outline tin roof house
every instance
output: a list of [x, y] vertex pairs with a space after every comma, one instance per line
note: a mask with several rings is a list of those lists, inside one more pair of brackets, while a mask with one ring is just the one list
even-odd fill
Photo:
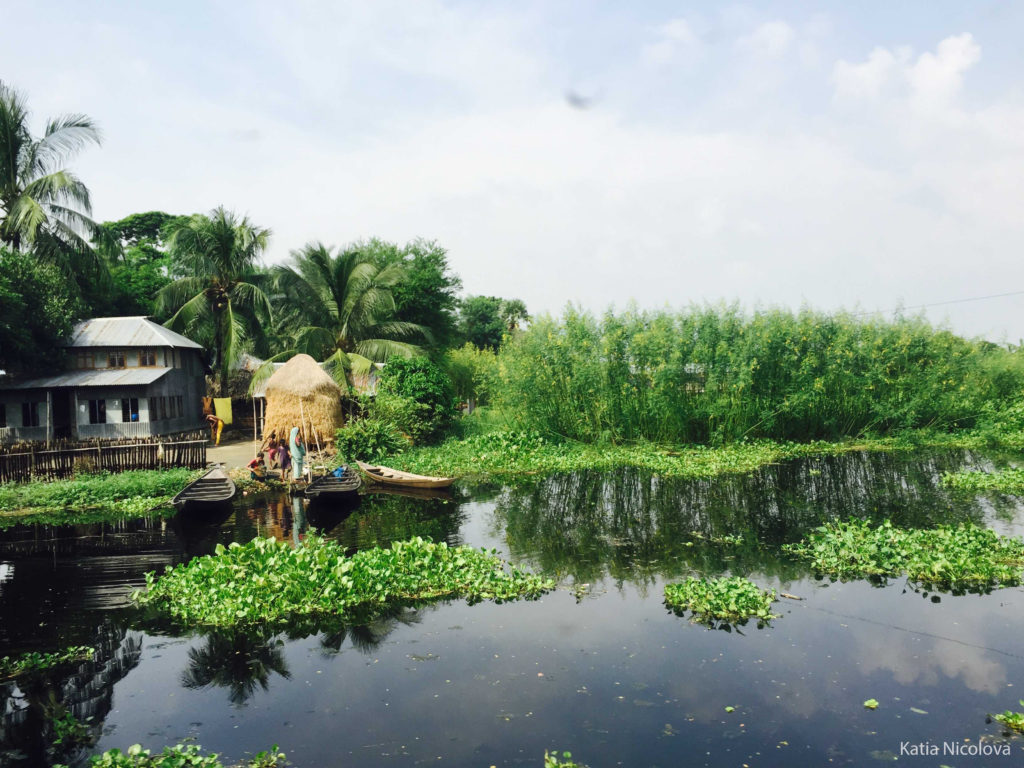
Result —
[[44, 377], [0, 383], [0, 442], [45, 441], [56, 439], [111, 439], [148, 437], [195, 430], [203, 425], [202, 396], [205, 390], [205, 371], [201, 345], [143, 317], [92, 318], [76, 325], [66, 347], [69, 369]]

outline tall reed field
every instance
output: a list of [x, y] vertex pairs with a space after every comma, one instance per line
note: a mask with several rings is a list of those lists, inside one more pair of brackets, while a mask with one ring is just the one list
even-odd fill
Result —
[[561, 318], [543, 317], [503, 345], [491, 389], [492, 399], [516, 425], [585, 442], [655, 441], [665, 443], [695, 442], [717, 444], [748, 439], [811, 440], [882, 434], [913, 428], [948, 430], [974, 427], [979, 418], [1024, 393], [1024, 355], [986, 342], [963, 339], [916, 316], [894, 320], [810, 311], [760, 310], [745, 312], [735, 306], [704, 306], [676, 312], [630, 310], [597, 317], [570, 307]]

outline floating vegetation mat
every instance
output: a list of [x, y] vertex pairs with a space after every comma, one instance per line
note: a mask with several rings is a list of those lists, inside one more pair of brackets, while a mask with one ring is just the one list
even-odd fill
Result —
[[844, 578], [908, 576], [911, 581], [955, 591], [982, 589], [1020, 584], [1024, 565], [1024, 542], [975, 525], [941, 526], [930, 529], [900, 529], [888, 521], [876, 527], [865, 521], [833, 522], [817, 529], [798, 544], [785, 545], [785, 549], [795, 556], [808, 561], [820, 572]]
[[[1011, 710], [1007, 710], [1002, 713], [994, 715], [993, 719], [1001, 723], [1009, 729], [1018, 733], [1024, 733], [1024, 712], [1016, 712]], [[1024, 706], [1024, 700], [1020, 700], [1021, 706]]]
[[0, 680], [10, 679], [31, 672], [48, 670], [66, 664], [88, 660], [92, 657], [95, 651], [92, 647], [84, 646], [70, 646], [62, 651], [50, 653], [29, 652], [13, 657], [4, 656], [0, 661]]
[[948, 472], [943, 474], [941, 481], [943, 485], [959, 491], [973, 492], [996, 491], [1013, 495], [1024, 494], [1024, 469], [1010, 468], [993, 472], [975, 471]]
[[734, 576], [715, 579], [689, 578], [683, 581], [666, 585], [664, 590], [666, 606], [674, 610], [692, 612], [694, 618], [705, 623], [712, 623], [716, 621], [741, 622], [754, 617], [764, 623], [775, 617], [770, 611], [776, 596], [775, 590], [762, 590], [749, 579]]
[[215, 753], [204, 755], [200, 746], [195, 744], [179, 744], [173, 747], [165, 747], [163, 751], [155, 755], [137, 743], [124, 752], [118, 749], [112, 749], [90, 758], [89, 768], [272, 768], [287, 764], [286, 755], [275, 746], [269, 751], [260, 752], [246, 762], [228, 765], [222, 762], [219, 755]]
[[553, 581], [509, 567], [492, 552], [431, 542], [418, 538], [393, 543], [390, 548], [372, 548], [348, 557], [337, 543], [312, 535], [297, 547], [271, 539], [258, 539], [245, 544], [218, 545], [215, 556], [194, 558], [191, 562], [167, 569], [162, 577], [147, 573], [147, 590], [132, 594], [137, 603], [154, 607], [184, 625], [228, 627], [251, 624], [282, 624], [309, 618], [353, 617], [363, 621], [392, 606], [451, 598], [464, 598], [471, 602], [535, 598], [554, 587]]

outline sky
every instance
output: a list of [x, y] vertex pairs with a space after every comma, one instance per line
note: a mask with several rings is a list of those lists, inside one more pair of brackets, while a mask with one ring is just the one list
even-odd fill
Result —
[[962, 334], [1015, 343], [1024, 337], [1024, 113], [1024, 4], [1008, 2], [764, 2], [746, 5], [705, 2], [391, 2], [28, 2], [1, 1], [0, 79], [27, 94], [37, 130], [54, 114], [86, 112], [102, 127], [103, 145], [82, 152], [70, 165], [92, 190], [94, 218], [111, 221], [137, 211], [199, 212], [224, 204], [274, 232], [267, 261], [278, 262], [311, 239], [337, 246], [374, 236], [401, 243], [420, 236], [445, 246], [467, 293], [522, 298], [532, 313], [558, 313], [570, 302], [591, 310], [672, 307], [723, 301], [745, 306], [884, 311], [1021, 291], [1020, 295], [929, 307], [927, 317]]

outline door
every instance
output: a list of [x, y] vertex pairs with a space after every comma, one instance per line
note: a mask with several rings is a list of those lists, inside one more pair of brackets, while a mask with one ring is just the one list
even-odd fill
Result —
[[66, 390], [56, 390], [52, 393], [53, 439], [68, 439], [72, 438], [71, 421], [71, 392]]

